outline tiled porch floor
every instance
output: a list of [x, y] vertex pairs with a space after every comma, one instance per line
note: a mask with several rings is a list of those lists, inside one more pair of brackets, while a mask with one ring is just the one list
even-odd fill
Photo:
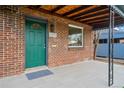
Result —
[[[108, 67], [107, 63], [96, 61], [84, 61], [86, 62], [81, 62], [73, 64], [67, 65], [52, 68], [48, 68], [55, 74], [33, 80], [28, 80], [24, 73], [21, 75], [9, 77], [1, 79], [0, 80], [0, 87], [31, 87], [35, 88], [40, 87], [40, 88], [44, 87], [48, 88], [48, 87], [52, 88], [56, 87], [63, 88], [70, 88], [74, 87], [76, 88], [80, 87], [81, 88], [86, 87], [84, 88], [91, 87], [108, 87], [107, 82], [108, 78], [107, 77]], [[124, 85], [124, 65], [114, 65], [114, 85], [111, 87], [123, 87]]]

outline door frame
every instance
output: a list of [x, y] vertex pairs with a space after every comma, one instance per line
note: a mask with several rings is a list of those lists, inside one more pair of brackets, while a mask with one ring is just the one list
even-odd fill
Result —
[[[25, 15], [24, 22], [25, 20], [24, 33], [24, 53], [25, 51], [24, 56], [24, 69], [28, 69], [26, 67], [26, 20], [28, 20], [40, 22], [46, 24], [45, 38], [45, 48], [46, 46], [45, 51], [45, 65], [48, 66], [48, 40], [49, 36], [48, 29], [48, 20], [46, 20], [32, 16], [29, 16]], [[33, 68], [34, 68], [34, 67], [33, 66]]]

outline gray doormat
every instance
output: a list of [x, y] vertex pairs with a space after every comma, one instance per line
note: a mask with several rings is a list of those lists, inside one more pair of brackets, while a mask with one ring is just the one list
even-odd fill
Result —
[[34, 72], [30, 73], [27, 73], [26, 76], [28, 79], [29, 80], [31, 80], [43, 77], [50, 75], [52, 75], [54, 73], [49, 70], [41, 70], [39, 71]]

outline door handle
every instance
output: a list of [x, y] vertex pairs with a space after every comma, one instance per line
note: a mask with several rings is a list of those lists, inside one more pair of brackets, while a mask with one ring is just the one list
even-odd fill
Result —
[[44, 44], [44, 48], [46, 48], [46, 44]]

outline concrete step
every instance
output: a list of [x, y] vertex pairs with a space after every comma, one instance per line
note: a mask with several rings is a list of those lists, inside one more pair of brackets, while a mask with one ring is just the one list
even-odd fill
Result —
[[48, 69], [48, 66], [44, 65], [46, 66], [40, 66], [31, 68], [27, 68], [25, 71], [25, 73], [29, 73], [37, 71], [42, 70]]

